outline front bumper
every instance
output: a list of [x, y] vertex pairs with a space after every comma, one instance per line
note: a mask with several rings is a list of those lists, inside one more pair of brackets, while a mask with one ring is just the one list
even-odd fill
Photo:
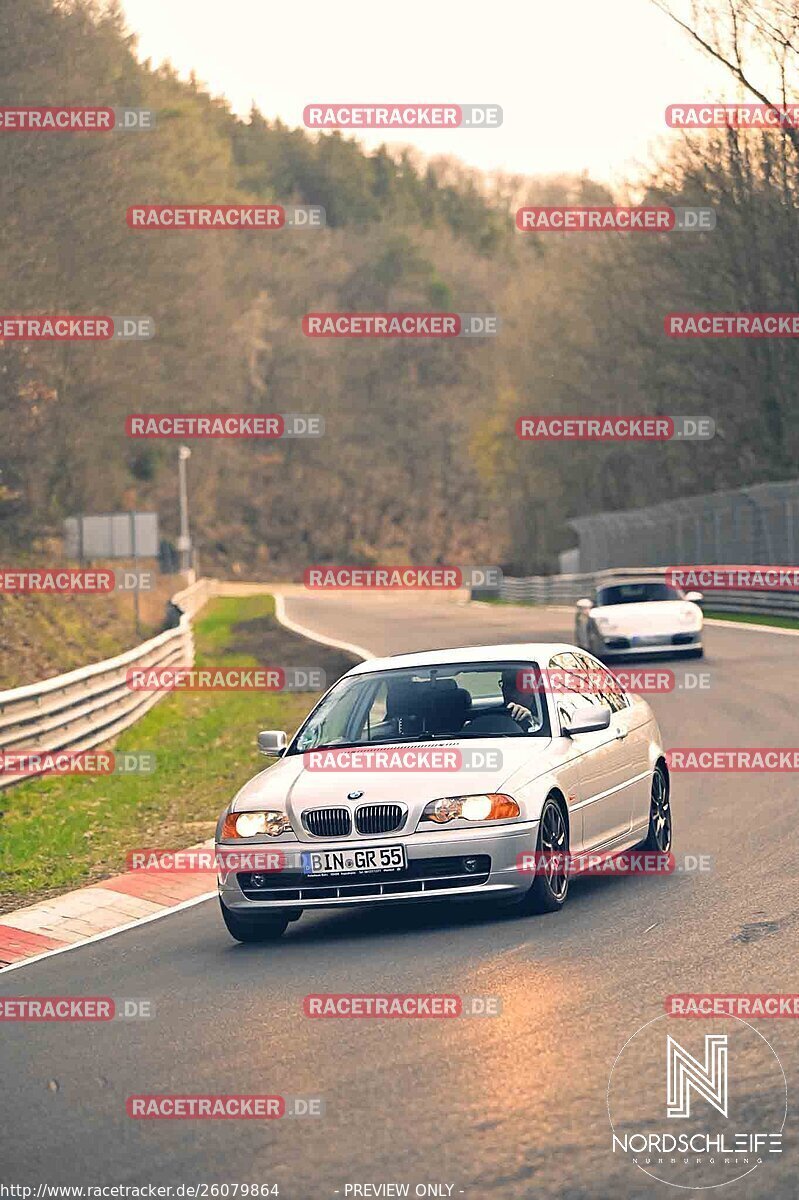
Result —
[[625, 637], [621, 635], [601, 635], [602, 651], [603, 655], [619, 657], [658, 655], [678, 655], [682, 653], [692, 653], [703, 648], [702, 639], [702, 631], [696, 631]]
[[[357, 883], [350, 875], [336, 882], [336, 876], [317, 877], [316, 884], [300, 876], [299, 853], [310, 848], [307, 842], [279, 843], [286, 856], [286, 870], [270, 873], [263, 888], [250, 887], [250, 872], [219, 871], [219, 895], [226, 908], [242, 913], [396, 903], [493, 897], [510, 901], [525, 894], [532, 882], [531, 874], [517, 871], [517, 855], [534, 850], [538, 831], [538, 821], [514, 823], [500, 828], [463, 829], [375, 839], [358, 839], [358, 848], [405, 844], [409, 868], [389, 874], [359, 875]], [[314, 841], [314, 849], [337, 850], [342, 845], [334, 840]], [[476, 859], [479, 867], [470, 875], [463, 867], [463, 859]], [[231, 843], [218, 843], [217, 851], [231, 850]]]

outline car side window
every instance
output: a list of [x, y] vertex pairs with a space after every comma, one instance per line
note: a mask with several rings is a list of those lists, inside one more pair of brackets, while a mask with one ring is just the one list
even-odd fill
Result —
[[584, 667], [572, 652], [564, 652], [553, 656], [549, 663], [550, 678], [548, 684], [554, 694], [559, 719], [562, 723], [565, 718], [569, 719], [580, 704], [594, 705], [598, 700], [586, 691], [586, 672]]
[[550, 669], [553, 673], [552, 686], [570, 695], [574, 694], [584, 698], [587, 703], [592, 704], [596, 703], [584, 661], [576, 654], [569, 652], [563, 652], [552, 657], [550, 661]]
[[629, 706], [629, 701], [621, 685], [604, 664], [585, 653], [579, 653], [578, 657], [592, 682], [591, 687], [599, 702], [609, 707], [613, 713], [621, 711]]

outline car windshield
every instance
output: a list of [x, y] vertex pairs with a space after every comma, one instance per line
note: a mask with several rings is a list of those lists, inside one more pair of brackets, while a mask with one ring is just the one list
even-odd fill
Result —
[[447, 664], [370, 672], [342, 678], [312, 712], [298, 732], [287, 751], [289, 755], [319, 749], [370, 744], [425, 741], [456, 738], [549, 736], [549, 717], [542, 690], [534, 685], [540, 670], [534, 662], [498, 661]]
[[598, 589], [596, 602], [596, 606], [607, 606], [655, 601], [678, 600], [682, 598], [681, 593], [675, 588], [662, 582], [638, 582], [609, 586]]

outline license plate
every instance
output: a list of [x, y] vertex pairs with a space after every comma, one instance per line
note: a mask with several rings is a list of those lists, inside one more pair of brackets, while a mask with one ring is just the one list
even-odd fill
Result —
[[302, 851], [302, 869], [306, 875], [330, 875], [346, 873], [365, 873], [385, 871], [399, 871], [406, 867], [406, 851], [403, 845], [368, 848], [356, 847], [336, 850]]

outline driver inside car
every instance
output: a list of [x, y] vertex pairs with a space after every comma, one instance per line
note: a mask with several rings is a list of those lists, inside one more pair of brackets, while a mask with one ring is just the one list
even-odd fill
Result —
[[529, 698], [518, 688], [518, 672], [514, 670], [506, 670], [502, 672], [500, 683], [505, 710], [510, 717], [527, 732], [538, 724], [529, 706]]

